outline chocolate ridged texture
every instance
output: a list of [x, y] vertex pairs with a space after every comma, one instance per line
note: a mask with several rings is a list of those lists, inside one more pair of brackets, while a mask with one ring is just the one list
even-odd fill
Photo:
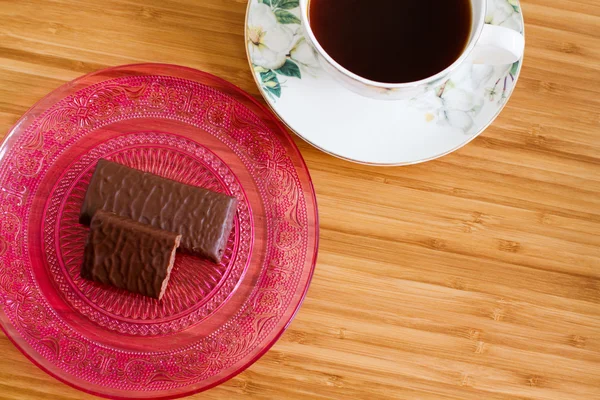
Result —
[[161, 230], [112, 213], [99, 210], [94, 216], [91, 222], [91, 229], [85, 247], [83, 264], [81, 274], [83, 278], [110, 285], [157, 299], [161, 299], [166, 289], [175, 258], [176, 250], [180, 243], [181, 235]]
[[102, 159], [98, 163], [89, 186], [81, 210], [80, 223], [88, 224], [97, 210], [109, 211], [164, 230], [182, 234], [181, 247], [219, 263], [221, 259], [232, 229], [237, 206], [237, 199], [205, 189], [188, 185]]

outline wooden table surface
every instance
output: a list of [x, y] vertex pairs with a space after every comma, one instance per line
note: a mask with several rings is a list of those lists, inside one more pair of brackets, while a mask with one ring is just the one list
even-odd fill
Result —
[[[504, 112], [484, 134], [457, 153], [422, 165], [386, 169], [355, 165], [333, 158], [296, 139], [312, 173], [320, 207], [321, 241], [317, 270], [303, 308], [280, 341], [250, 369], [225, 384], [193, 398], [202, 399], [314, 399], [600, 399], [600, 3], [596, 0], [523, 0], [528, 49], [519, 85]], [[144, 62], [165, 62], [193, 67], [218, 75], [260, 98], [246, 60], [244, 37], [246, 0], [0, 0], [0, 131], [2, 136], [33, 103], [65, 82], [92, 71], [121, 64]], [[0, 399], [80, 399], [89, 397], [53, 379], [33, 365], [2, 334], [0, 344]]]

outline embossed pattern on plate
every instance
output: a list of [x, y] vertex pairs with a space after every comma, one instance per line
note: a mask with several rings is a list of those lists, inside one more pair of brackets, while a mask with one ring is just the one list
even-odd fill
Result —
[[[87, 392], [111, 398], [173, 398], [201, 391], [225, 381], [249, 366], [276, 341], [295, 314], [307, 290], [314, 269], [318, 240], [318, 221], [314, 191], [301, 156], [285, 130], [258, 103], [237, 88], [213, 76], [182, 67], [153, 64], [117, 67], [88, 75], [56, 90], [31, 109], [15, 126], [3, 144], [0, 159], [0, 324], [12, 341], [37, 365], [62, 381]], [[110, 288], [101, 288], [78, 279], [77, 266], [86, 232], [75, 221], [84, 188], [95, 160], [105, 157], [170, 177], [229, 193], [240, 200], [234, 233], [230, 238], [226, 260], [209, 271], [191, 272], [192, 265], [207, 267], [203, 262], [180, 255], [163, 305]]]
[[[223, 162], [213, 152], [194, 142], [164, 133], [146, 133], [142, 132], [118, 137], [95, 148], [71, 165], [65, 172], [50, 195], [44, 221], [44, 234], [49, 267], [52, 275], [62, 294], [75, 309], [101, 325], [122, 333], [137, 335], [154, 335], [176, 332], [200, 321], [216, 309], [231, 293], [237, 284], [249, 261], [252, 237], [251, 212], [245, 194], [236, 178]], [[161, 302], [146, 297], [87, 281], [79, 276], [83, 253], [83, 245], [89, 229], [78, 222], [82, 202], [96, 162], [100, 157], [188, 184], [226, 193], [236, 197], [243, 206], [239, 207], [234, 230], [221, 263], [217, 265], [194, 256], [179, 252], [168, 288]]]

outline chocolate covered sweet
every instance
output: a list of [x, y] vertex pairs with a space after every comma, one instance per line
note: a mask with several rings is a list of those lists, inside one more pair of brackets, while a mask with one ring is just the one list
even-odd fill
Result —
[[83, 278], [110, 285], [161, 300], [166, 290], [175, 259], [175, 255], [181, 239], [181, 235], [155, 228], [109, 212], [99, 210], [93, 217], [90, 224], [91, 229], [84, 249], [84, 260], [81, 272]]
[[87, 225], [97, 210], [105, 210], [168, 231], [182, 234], [181, 247], [210, 259], [217, 263], [221, 261], [232, 228], [237, 206], [237, 199], [202, 188], [188, 185], [134, 169], [102, 159], [98, 163], [87, 191], [81, 210], [80, 221]]

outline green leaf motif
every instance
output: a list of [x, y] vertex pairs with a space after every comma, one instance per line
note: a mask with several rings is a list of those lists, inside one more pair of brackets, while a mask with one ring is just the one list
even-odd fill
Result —
[[284, 24], [300, 24], [301, 22], [294, 14], [288, 11], [280, 9], [276, 9], [275, 12], [276, 18], [279, 23]]
[[300, 69], [296, 63], [289, 59], [287, 59], [284, 65], [280, 68], [274, 71], [277, 73], [286, 76], [291, 77], [302, 78]]
[[272, 88], [271, 87], [267, 87], [267, 89], [270, 93], [274, 94], [277, 98], [280, 98], [281, 96], [281, 87], [279, 86]]
[[518, 0], [507, 0], [508, 2], [511, 6], [515, 12], [520, 13], [520, 9]]
[[278, 1], [277, 6], [278, 8], [287, 10], [296, 8], [300, 6], [299, 4], [299, 0], [275, 0], [273, 1]]
[[273, 80], [277, 80], [277, 76], [275, 74], [272, 70], [268, 70], [265, 72], [261, 72], [260, 75], [263, 82], [267, 82]]
[[513, 74], [511, 75], [516, 76], [519, 69], [520, 61], [516, 61], [512, 66], [510, 70], [510, 74]]
[[281, 86], [276, 74], [270, 70], [267, 72], [261, 72], [260, 74], [263, 85], [263, 88], [277, 97], [281, 97]]
[[273, 5], [271, 3], [271, 0], [259, 0], [259, 3], [262, 3], [267, 5], [269, 6]]
[[261, 73], [266, 72], [270, 71], [269, 70], [261, 66], [255, 65], [253, 63], [253, 67], [255, 71]]

